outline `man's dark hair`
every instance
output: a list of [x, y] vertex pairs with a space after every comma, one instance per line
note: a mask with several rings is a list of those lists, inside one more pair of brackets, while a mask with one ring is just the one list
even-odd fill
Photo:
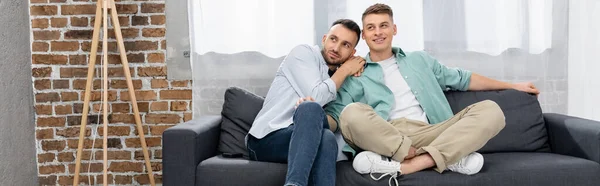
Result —
[[357, 35], [357, 40], [355, 44], [355, 46], [357, 45], [360, 39], [360, 36], [361, 32], [360, 28], [357, 23], [352, 20], [348, 19], [339, 19], [334, 22], [333, 23], [331, 26], [332, 27], [338, 24], [340, 24], [356, 33]]
[[385, 4], [377, 3], [367, 8], [362, 15], [362, 19], [360, 20], [364, 21], [364, 19], [367, 15], [372, 14], [388, 14], [393, 21], [393, 12], [390, 6], [389, 6]]

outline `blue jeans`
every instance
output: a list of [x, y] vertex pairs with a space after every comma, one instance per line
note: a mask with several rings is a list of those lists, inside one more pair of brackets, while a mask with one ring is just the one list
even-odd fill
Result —
[[304, 102], [299, 105], [294, 114], [293, 119], [293, 125], [273, 132], [261, 139], [257, 139], [250, 134], [247, 141], [249, 155], [251, 160], [281, 163], [288, 163], [285, 185], [294, 185], [303, 186], [307, 185], [326, 186], [335, 186], [337, 149], [338, 149], [334, 134], [330, 131], [326, 116], [320, 105], [314, 102]]

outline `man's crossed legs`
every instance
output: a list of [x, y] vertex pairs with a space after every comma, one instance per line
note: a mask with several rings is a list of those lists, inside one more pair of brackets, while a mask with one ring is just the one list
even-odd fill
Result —
[[[388, 166], [392, 167], [401, 174], [408, 174], [432, 167], [441, 174], [450, 165], [451, 170], [465, 174], [473, 174], [479, 171], [483, 163], [483, 157], [477, 153], [472, 153], [483, 147], [487, 141], [499, 133], [505, 126], [505, 120], [503, 112], [495, 102], [487, 100], [470, 105], [446, 121], [433, 125], [419, 121], [402, 118], [388, 122], [382, 118], [368, 105], [360, 103], [352, 103], [343, 110], [340, 117], [340, 129], [347, 143], [355, 149], [361, 149], [366, 151], [356, 156], [354, 164], [355, 169], [360, 173], [389, 173], [391, 170], [374, 170], [382, 167], [375, 167], [378, 162], [372, 162], [366, 159], [380, 159], [375, 161], [383, 161], [379, 155], [390, 157], [393, 161], [382, 162]], [[478, 170], [455, 170], [451, 168], [460, 169], [456, 164], [462, 164], [469, 159], [479, 159], [481, 163]], [[413, 156], [411, 150], [415, 150]]]

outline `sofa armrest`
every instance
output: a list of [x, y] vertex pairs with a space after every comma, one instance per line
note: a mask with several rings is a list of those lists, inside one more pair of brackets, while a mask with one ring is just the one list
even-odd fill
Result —
[[164, 185], [188, 185], [192, 186], [195, 184], [196, 168], [200, 162], [216, 155], [219, 141], [221, 117], [220, 115], [212, 115], [210, 116], [205, 116], [182, 123], [167, 129], [163, 134], [163, 162], [163, 181]]
[[600, 163], [600, 122], [559, 114], [554, 114], [544, 113], [544, 117], [548, 131], [550, 144], [552, 152], [559, 154], [567, 155], [587, 159]]

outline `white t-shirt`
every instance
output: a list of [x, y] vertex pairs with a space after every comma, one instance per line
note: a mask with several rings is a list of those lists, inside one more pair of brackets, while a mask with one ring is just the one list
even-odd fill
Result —
[[400, 72], [398, 65], [397, 65], [395, 56], [392, 56], [391, 58], [378, 62], [381, 66], [383, 70], [384, 76], [385, 85], [391, 90], [394, 95], [395, 104], [392, 107], [390, 114], [389, 120], [398, 119], [404, 117], [408, 119], [417, 120], [429, 123], [425, 113], [421, 107], [420, 104], [413, 93]]

